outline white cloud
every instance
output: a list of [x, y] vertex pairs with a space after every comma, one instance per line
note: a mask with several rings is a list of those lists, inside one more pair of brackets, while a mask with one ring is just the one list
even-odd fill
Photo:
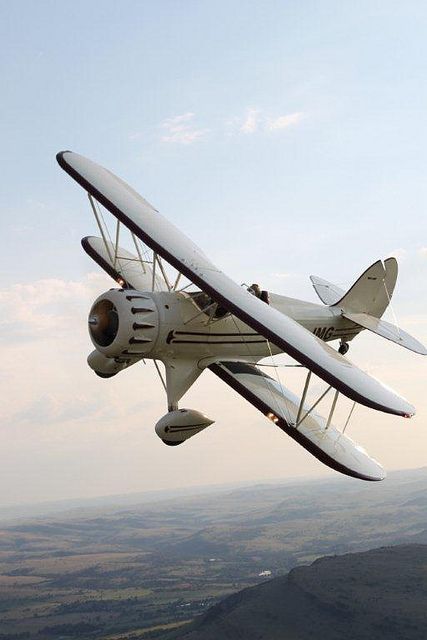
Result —
[[81, 313], [83, 305], [89, 306], [100, 292], [108, 286], [108, 280], [104, 274], [90, 273], [81, 281], [68, 281], [60, 279], [43, 279], [23, 284], [14, 284], [0, 291], [0, 304], [3, 310], [0, 320], [0, 334], [6, 344], [17, 341], [28, 341], [40, 338], [47, 335], [69, 335], [74, 333], [73, 325]]
[[419, 254], [422, 256], [427, 257], [427, 247], [423, 247], [419, 248]]
[[161, 138], [162, 142], [185, 144], [190, 144], [203, 137], [210, 131], [207, 129], [196, 128], [193, 122], [194, 114], [195, 113], [190, 112], [170, 118], [164, 120], [161, 126], [167, 132]]
[[[129, 417], [154, 414], [152, 418], [154, 424], [155, 412], [162, 406], [161, 389], [151, 367], [135, 366], [120, 374], [120, 380], [101, 380], [87, 367], [86, 358], [93, 349], [87, 330], [87, 313], [96, 297], [111, 286], [111, 281], [105, 274], [89, 273], [80, 280], [44, 279], [22, 284], [14, 284], [0, 291], [0, 305], [2, 309], [0, 324], [2, 363], [0, 378], [5, 402], [0, 403], [0, 428], [7, 431], [11, 439], [25, 437], [36, 438], [36, 434], [48, 440], [62, 437], [70, 424], [80, 428], [92, 425], [93, 429], [106, 428], [122, 432]], [[144, 393], [140, 392], [141, 373], [145, 380]], [[28, 424], [32, 427], [30, 436], [27, 430]]]
[[233, 118], [226, 123], [231, 133], [246, 134], [252, 134], [261, 131], [276, 132], [298, 124], [302, 120], [304, 116], [303, 112], [297, 112], [286, 114], [273, 118], [266, 114], [260, 109], [255, 107], [251, 107], [246, 110], [246, 114], [242, 117]]
[[[260, 109], [256, 107], [248, 107], [244, 115], [239, 117], [233, 117], [224, 122], [225, 132], [228, 136], [241, 135], [250, 135], [259, 132], [277, 132], [298, 124], [304, 117], [303, 112], [296, 112], [282, 115], [274, 118], [265, 113]], [[163, 131], [160, 141], [168, 143], [190, 144], [205, 137], [212, 129], [198, 127], [195, 122], [195, 115], [192, 111], [163, 120], [160, 126]], [[129, 137], [134, 140], [138, 138], [140, 134], [136, 133]], [[222, 134], [219, 129], [215, 133]]]
[[240, 127], [240, 131], [243, 133], [248, 134], [254, 133], [257, 130], [259, 122], [258, 123], [259, 117], [259, 113], [260, 113], [258, 109], [250, 108], [252, 109], [248, 109], [246, 117]]
[[303, 112], [296, 112], [294, 113], [288, 114], [280, 116], [274, 119], [267, 119], [266, 126], [267, 130], [271, 131], [275, 131], [284, 129], [299, 123], [303, 117]]
[[164, 122], [165, 124], [168, 123], [176, 124], [183, 123], [190, 121], [194, 118], [195, 114], [192, 112], [187, 112], [187, 113], [175, 116], [173, 118], [167, 119]]

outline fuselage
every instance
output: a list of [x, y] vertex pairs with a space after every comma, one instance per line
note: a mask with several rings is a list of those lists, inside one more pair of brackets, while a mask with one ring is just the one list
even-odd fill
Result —
[[[158, 313], [158, 335], [152, 350], [146, 357], [163, 360], [176, 358], [197, 359], [200, 365], [205, 366], [212, 360], [240, 358], [257, 360], [282, 351], [232, 314], [226, 314], [222, 317], [216, 318], [209, 315], [209, 311], [204, 311], [199, 308], [190, 294], [183, 292], [151, 292], [144, 294], [150, 296], [155, 303]], [[361, 330], [359, 326], [343, 318], [339, 309], [303, 301], [270, 293], [270, 305], [325, 341], [341, 339], [348, 341]]]

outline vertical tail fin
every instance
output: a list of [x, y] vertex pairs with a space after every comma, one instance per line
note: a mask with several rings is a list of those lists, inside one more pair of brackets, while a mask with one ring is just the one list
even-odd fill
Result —
[[312, 283], [320, 299], [326, 304], [340, 308], [343, 317], [366, 329], [414, 352], [427, 356], [427, 350], [420, 342], [398, 327], [380, 319], [390, 303], [396, 283], [398, 271], [398, 266], [395, 258], [388, 258], [383, 262], [379, 260], [372, 265], [366, 270], [346, 293], [339, 288], [323, 279], [311, 276]]
[[392, 297], [396, 282], [398, 273], [398, 268], [396, 258], [389, 258], [383, 262], [379, 260], [369, 267], [359, 278], [347, 292], [344, 296], [334, 303], [334, 306], [338, 306], [345, 310], [361, 313], [366, 313], [377, 318], [381, 318], [388, 306]]
[[383, 263], [380, 259], [366, 270], [346, 293], [338, 287], [318, 277], [311, 276], [312, 283], [322, 302], [331, 306], [338, 306], [345, 310], [360, 313], [367, 313], [377, 318], [381, 317], [386, 309], [392, 297], [397, 278], [398, 270], [396, 258], [388, 258]]

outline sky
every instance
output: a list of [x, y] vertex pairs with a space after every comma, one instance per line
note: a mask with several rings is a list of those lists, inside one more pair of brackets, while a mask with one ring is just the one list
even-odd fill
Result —
[[[166, 448], [154, 433], [154, 425], [167, 409], [164, 394], [152, 364], [136, 366], [108, 381], [98, 379], [85, 363], [92, 348], [85, 323], [92, 301], [113, 283], [81, 250], [80, 238], [97, 232], [84, 192], [56, 165], [55, 153], [66, 148], [84, 154], [120, 175], [203, 248], [210, 258], [238, 282], [256, 282], [276, 293], [317, 301], [308, 276], [315, 273], [346, 288], [375, 260], [395, 255], [401, 267], [389, 319], [427, 343], [427, 142], [426, 109], [427, 7], [424, 2], [244, 1], [148, 1], [0, 1], [1, 142], [0, 233], [2, 238], [0, 280], [1, 401], [0, 412], [0, 505], [244, 481], [334, 475], [207, 371], [202, 375], [180, 405], [201, 410], [217, 422], [181, 447]], [[357, 407], [348, 432], [389, 470], [427, 465], [427, 425], [426, 360], [364, 331], [351, 346], [350, 359], [401, 393], [417, 407], [417, 415], [409, 421]], [[295, 389], [303, 382], [285, 374], [281, 382]]]

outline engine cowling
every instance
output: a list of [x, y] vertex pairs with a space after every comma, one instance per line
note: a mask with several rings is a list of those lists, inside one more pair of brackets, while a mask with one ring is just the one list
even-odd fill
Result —
[[128, 289], [113, 289], [100, 295], [95, 301], [90, 311], [88, 321], [90, 337], [97, 351], [108, 358], [117, 358], [125, 360], [133, 360], [140, 359], [152, 351], [157, 339], [159, 328], [159, 319], [156, 305], [150, 294]]
[[199, 433], [214, 422], [197, 410], [187, 409], [180, 409], [171, 411], [160, 419], [155, 426], [156, 433], [163, 442], [170, 446], [175, 446], [181, 444], [186, 440]]

